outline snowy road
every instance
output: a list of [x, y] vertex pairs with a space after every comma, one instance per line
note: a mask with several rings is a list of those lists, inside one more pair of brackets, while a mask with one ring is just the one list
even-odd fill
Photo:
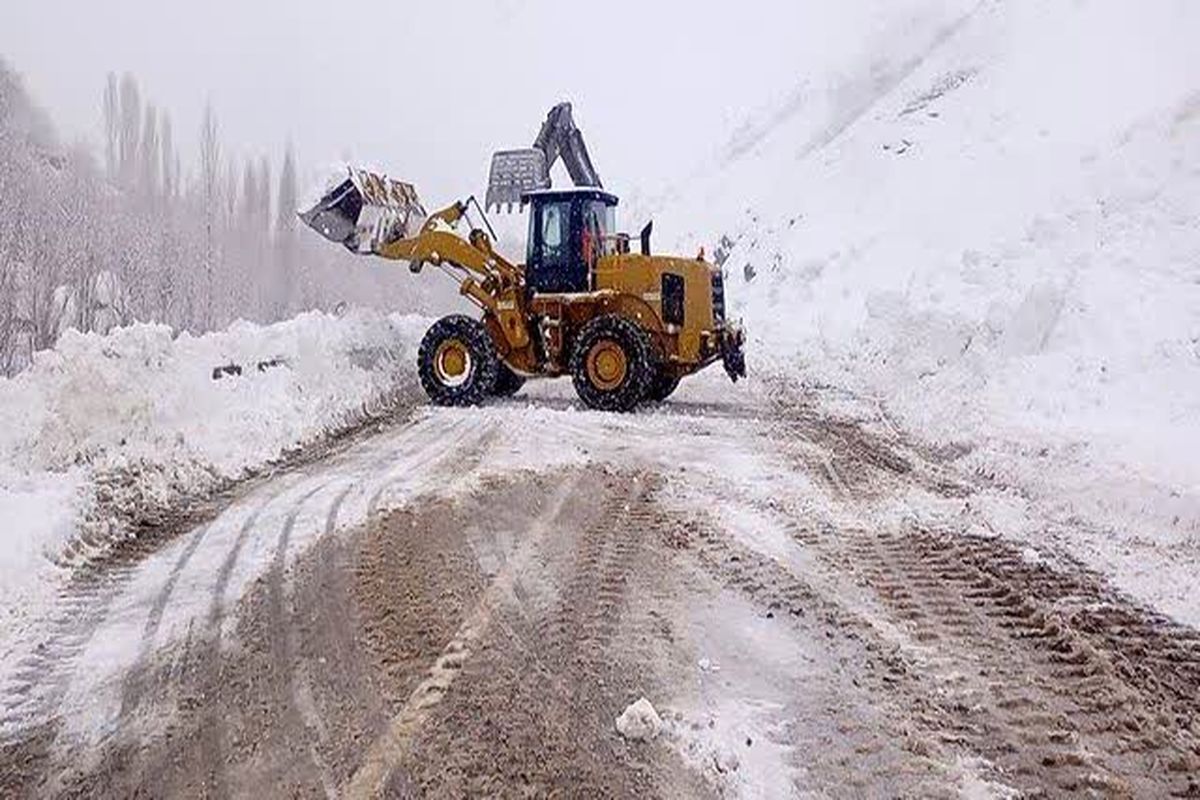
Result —
[[[748, 796], [1004, 796], [1040, 790], [1049, 795], [1196, 796], [1200, 791], [1200, 635], [1134, 605], [1064, 555], [1004, 536], [1003, 487], [957, 472], [948, 457], [905, 442], [889, 426], [834, 417], [816, 397], [735, 390], [707, 374], [661, 409], [626, 417], [575, 411], [561, 385], [482, 410], [420, 409], [410, 418], [329, 457], [253, 486], [205, 524], [78, 577], [28, 638], [6, 644], [0, 677], [0, 794], [7, 796]], [[664, 731], [650, 743], [624, 741], [613, 726], [622, 709], [644, 695], [660, 711]]]

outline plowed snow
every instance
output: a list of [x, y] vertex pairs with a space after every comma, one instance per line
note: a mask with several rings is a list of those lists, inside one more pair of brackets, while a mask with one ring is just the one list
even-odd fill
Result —
[[[625, 417], [576, 411], [560, 387], [532, 388], [532, 397], [472, 410], [429, 409], [325, 461], [298, 468], [243, 495], [209, 523], [78, 580], [4, 679], [5, 734], [0, 789], [5, 795], [338, 796], [996, 796], [1024, 793], [1171, 796], [1200, 792], [1200, 635], [1134, 602], [1047, 542], [977, 534], [984, 524], [1001, 527], [1003, 489], [891, 434], [825, 413], [817, 397], [741, 395], [735, 405], [717, 376], [705, 376], [663, 408]], [[662, 732], [650, 742], [624, 739], [613, 720], [643, 696], [661, 716]]]

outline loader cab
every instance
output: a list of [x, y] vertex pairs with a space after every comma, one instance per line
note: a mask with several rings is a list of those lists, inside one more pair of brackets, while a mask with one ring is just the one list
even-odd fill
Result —
[[615, 234], [615, 209], [619, 201], [615, 196], [596, 188], [561, 189], [526, 192], [521, 199], [530, 206], [526, 267], [526, 283], [536, 293], [567, 293], [586, 292], [592, 290], [592, 275], [597, 262], [612, 242]]

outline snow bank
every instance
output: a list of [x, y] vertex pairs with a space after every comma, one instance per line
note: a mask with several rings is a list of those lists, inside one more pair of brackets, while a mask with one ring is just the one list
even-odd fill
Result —
[[685, 206], [675, 216], [723, 219], [731, 306], [749, 325], [751, 369], [802, 376], [808, 382], [849, 387], [878, 402], [894, 420], [936, 442], [966, 445], [968, 465], [1020, 486], [1064, 519], [1081, 516], [1108, 532], [1130, 530], [1195, 557], [1200, 537], [1200, 295], [1200, 49], [1200, 6], [1181, 0], [1136, 4], [1107, 0], [1082, 4], [1022, 2], [948, 5], [877, 41], [880, 51], [821, 83], [809, 75], [788, 103], [697, 186], [697, 207]]
[[[0, 607], [18, 614], [18, 600], [38, 587], [38, 577], [52, 566], [88, 558], [128, 533], [130, 520], [201, 497], [308, 444], [418, 397], [412, 366], [425, 319], [356, 311], [340, 317], [315, 312], [266, 327], [240, 322], [221, 332], [195, 337], [155, 325], [137, 325], [102, 335], [67, 332], [54, 349], [38, 354], [31, 368], [11, 379], [0, 379], [0, 550]], [[234, 366], [228, 373], [215, 380], [213, 368]]]

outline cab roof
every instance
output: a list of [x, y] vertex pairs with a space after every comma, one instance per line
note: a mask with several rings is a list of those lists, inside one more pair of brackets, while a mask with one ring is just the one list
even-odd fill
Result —
[[560, 199], [565, 200], [581, 198], [598, 200], [609, 206], [616, 206], [619, 201], [616, 196], [596, 187], [570, 187], [555, 189], [556, 188], [533, 190], [522, 193], [521, 200], [522, 204], [550, 199]]

